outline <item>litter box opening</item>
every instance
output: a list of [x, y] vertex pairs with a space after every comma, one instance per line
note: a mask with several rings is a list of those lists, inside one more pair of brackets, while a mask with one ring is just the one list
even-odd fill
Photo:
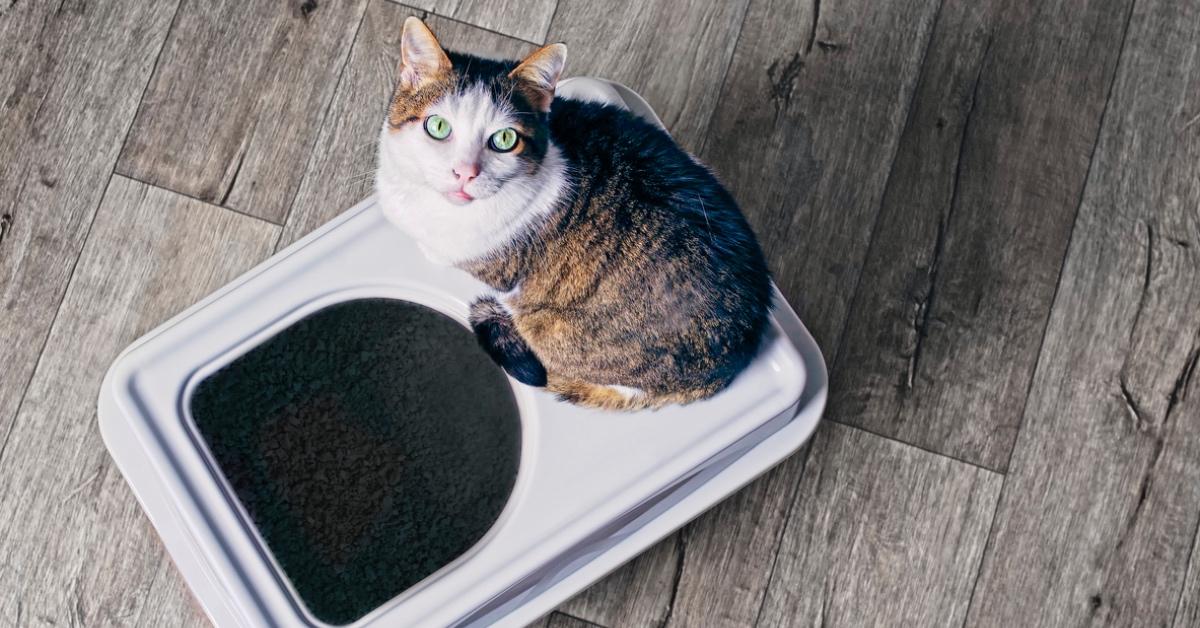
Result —
[[478, 346], [472, 333], [452, 318], [425, 306], [395, 299], [371, 298], [339, 302], [307, 315], [201, 380], [190, 397], [190, 412], [198, 434], [292, 589], [315, 618], [331, 625], [352, 623], [455, 560], [479, 542], [498, 520], [513, 491], [520, 461], [521, 420], [509, 380]]

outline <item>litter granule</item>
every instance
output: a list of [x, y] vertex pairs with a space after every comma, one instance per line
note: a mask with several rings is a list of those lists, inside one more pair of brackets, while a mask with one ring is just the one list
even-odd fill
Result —
[[304, 318], [203, 380], [191, 399], [191, 414], [214, 459], [296, 592], [316, 618], [331, 624], [351, 623], [472, 548], [495, 522], [514, 487], [520, 455], [520, 420], [507, 378], [477, 345], [472, 334], [452, 319], [424, 306], [390, 299], [361, 299], [330, 306]]

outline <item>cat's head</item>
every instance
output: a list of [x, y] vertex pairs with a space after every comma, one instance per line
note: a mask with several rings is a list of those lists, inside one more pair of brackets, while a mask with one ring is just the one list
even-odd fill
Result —
[[565, 63], [566, 46], [553, 43], [534, 52], [519, 63], [495, 61], [446, 52], [421, 20], [412, 16], [404, 23], [398, 79], [380, 139], [381, 175], [403, 178], [415, 185], [424, 185], [455, 205], [465, 205], [495, 196], [507, 186], [528, 185], [548, 153], [549, 135], [547, 121], [555, 87]]

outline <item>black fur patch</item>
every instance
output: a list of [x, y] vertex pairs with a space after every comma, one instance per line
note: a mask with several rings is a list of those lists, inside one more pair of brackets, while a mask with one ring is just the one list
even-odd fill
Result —
[[494, 102], [507, 104], [520, 122], [518, 130], [525, 145], [519, 157], [535, 168], [545, 156], [549, 143], [548, 115], [535, 107], [517, 86], [517, 81], [507, 76], [519, 63], [515, 61], [501, 61], [485, 59], [462, 53], [447, 51], [455, 76], [455, 89], [460, 93], [481, 85], [490, 95]]
[[502, 367], [520, 381], [550, 382], [550, 390], [596, 407], [612, 407], [608, 400], [587, 389], [619, 384], [644, 390], [646, 406], [703, 399], [728, 385], [755, 357], [769, 323], [772, 291], [767, 263], [750, 227], [733, 198], [709, 169], [679, 147], [665, 131], [619, 107], [556, 97], [548, 115], [531, 107], [508, 74], [517, 62], [498, 62], [451, 54], [459, 90], [485, 86], [496, 100], [512, 107], [532, 140], [524, 159], [537, 168], [550, 141], [563, 152], [569, 185], [558, 206], [545, 220], [501, 251], [459, 265], [499, 291], [520, 285], [522, 290], [507, 302], [513, 313], [481, 301], [472, 309], [472, 324], [482, 345]]
[[507, 311], [493, 297], [483, 297], [472, 304], [469, 320], [478, 342], [491, 358], [515, 379], [528, 386], [545, 387], [547, 380], [547, 375], [544, 366], [517, 331], [515, 325]]

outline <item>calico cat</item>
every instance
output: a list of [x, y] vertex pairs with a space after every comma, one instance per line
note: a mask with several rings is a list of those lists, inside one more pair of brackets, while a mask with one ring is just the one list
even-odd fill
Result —
[[485, 351], [515, 379], [532, 386], [544, 386], [565, 400], [590, 407], [629, 410], [702, 400], [725, 388], [755, 355], [768, 324], [772, 293], [767, 266], [753, 233], [732, 198], [708, 169], [682, 150], [664, 131], [615, 106], [554, 97], [567, 54], [564, 44], [546, 45], [520, 62], [494, 61], [445, 51], [423, 23], [413, 16], [404, 24], [398, 82], [380, 135], [377, 192], [386, 217], [415, 239], [429, 259], [463, 268], [498, 292], [471, 305], [470, 322]]

